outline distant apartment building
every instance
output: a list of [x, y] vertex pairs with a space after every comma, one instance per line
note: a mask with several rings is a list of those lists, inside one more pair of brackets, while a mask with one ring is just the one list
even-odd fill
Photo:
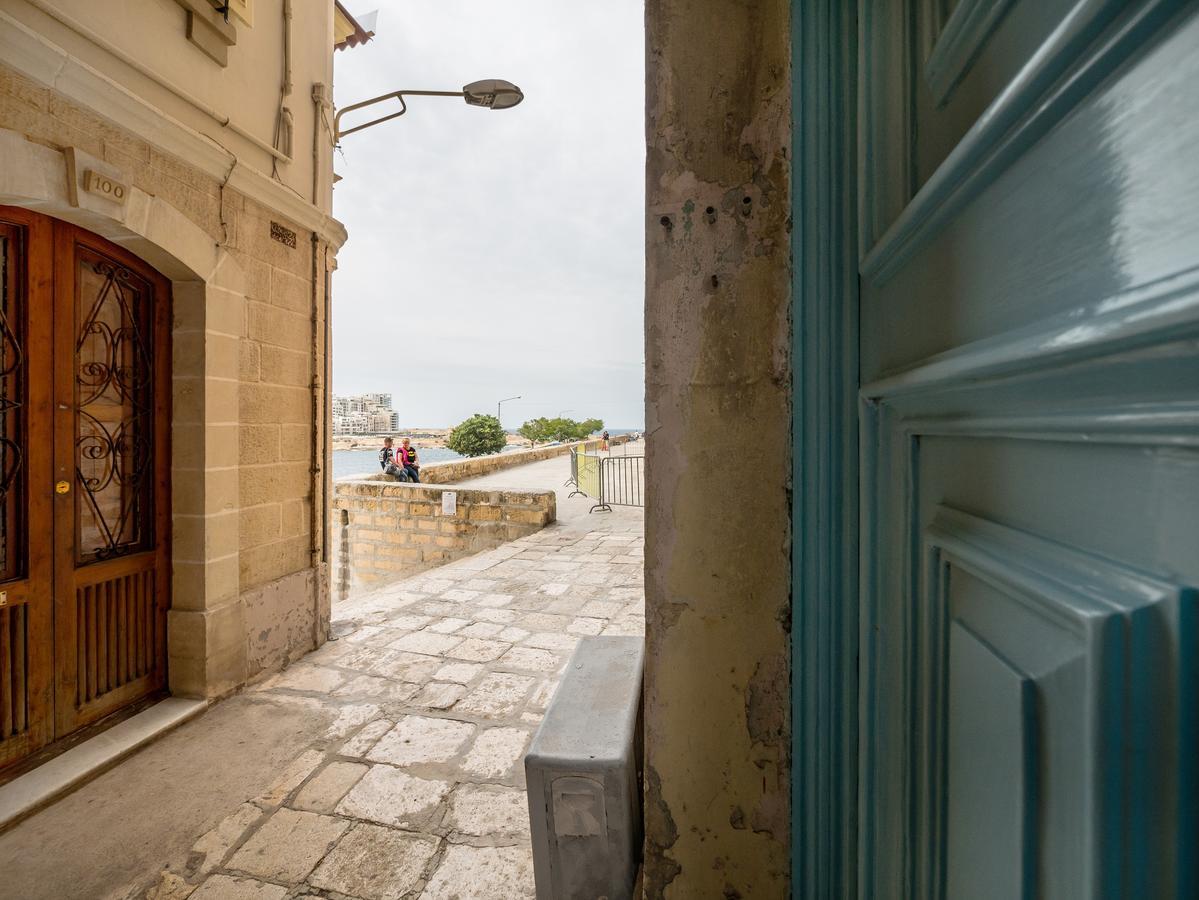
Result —
[[332, 431], [334, 435], [378, 434], [398, 431], [398, 414], [391, 409], [392, 397], [391, 393], [371, 393], [346, 397], [333, 396], [332, 404]]

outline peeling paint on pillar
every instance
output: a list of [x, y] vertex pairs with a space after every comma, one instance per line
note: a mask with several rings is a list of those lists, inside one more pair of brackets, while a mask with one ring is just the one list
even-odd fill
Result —
[[790, 70], [789, 5], [781, 0], [736, 4], [711, 0], [650, 0], [647, 4], [647, 295], [646, 322], [648, 473], [646, 533], [647, 661], [645, 697], [646, 799], [645, 897], [784, 897], [789, 889], [789, 743], [790, 453]]

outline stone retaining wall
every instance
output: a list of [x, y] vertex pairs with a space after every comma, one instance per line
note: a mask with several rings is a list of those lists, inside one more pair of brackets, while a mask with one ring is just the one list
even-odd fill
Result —
[[[485, 475], [501, 470], [565, 455], [573, 448], [579, 447], [588, 450], [599, 450], [600, 439], [531, 449], [423, 465], [420, 470], [422, 484], [450, 484]], [[620, 435], [609, 440], [613, 446], [628, 442], [627, 435]], [[380, 481], [394, 481], [389, 476], [379, 475], [367, 476], [367, 480]]]
[[[553, 491], [451, 490], [437, 486], [383, 481], [374, 476], [367, 479], [338, 481], [335, 486], [333, 523], [335, 553], [333, 578], [337, 601], [345, 598], [354, 589], [381, 585], [536, 532], [556, 519], [556, 496]], [[456, 495], [456, 510], [450, 515], [443, 514], [443, 495], [448, 492]]]

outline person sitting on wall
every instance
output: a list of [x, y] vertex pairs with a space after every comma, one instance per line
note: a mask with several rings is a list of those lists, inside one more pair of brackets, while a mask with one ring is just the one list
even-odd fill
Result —
[[407, 480], [419, 484], [419, 466], [416, 448], [411, 446], [410, 439], [406, 436], [402, 441], [401, 446], [397, 452], [398, 462], [404, 469], [407, 475]]
[[385, 474], [397, 478], [401, 481], [407, 482], [409, 478], [408, 472], [402, 463], [400, 456], [393, 447], [393, 437], [386, 437], [379, 455], [380, 466]]

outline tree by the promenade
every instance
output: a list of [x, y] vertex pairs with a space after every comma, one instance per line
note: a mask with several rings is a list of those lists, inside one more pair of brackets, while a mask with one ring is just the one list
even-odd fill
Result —
[[604, 426], [603, 420], [596, 418], [593, 418], [575, 422], [571, 420], [566, 420], [570, 425], [570, 432], [568, 438], [559, 438], [563, 440], [582, 440], [602, 430]]
[[543, 442], [549, 440], [548, 433], [548, 428], [549, 420], [544, 417], [541, 417], [529, 420], [522, 424], [518, 430], [519, 434], [530, 442], [534, 447], [539, 442]]
[[461, 423], [453, 429], [447, 440], [446, 447], [463, 456], [472, 457], [499, 452], [507, 444], [507, 435], [498, 419], [494, 416], [483, 414], [476, 414]]
[[526, 421], [518, 431], [522, 436], [534, 443], [554, 440], [566, 442], [584, 439], [603, 428], [603, 422], [599, 419], [589, 419], [581, 421], [559, 417], [548, 419], [543, 417]]

